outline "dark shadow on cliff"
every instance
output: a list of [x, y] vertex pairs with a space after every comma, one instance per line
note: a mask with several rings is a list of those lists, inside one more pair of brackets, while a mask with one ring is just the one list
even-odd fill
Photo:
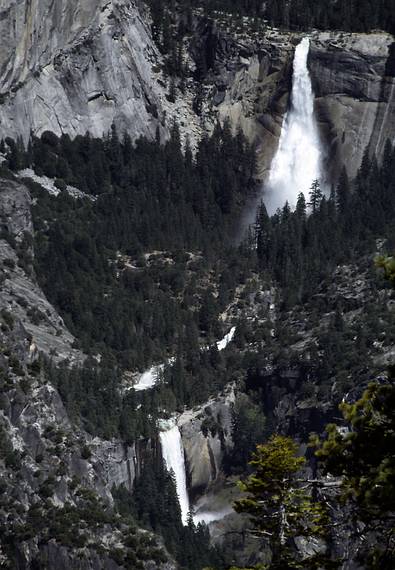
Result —
[[389, 47], [388, 52], [388, 56], [385, 67], [384, 74], [381, 81], [380, 90], [380, 95], [379, 99], [380, 103], [387, 103], [387, 105], [380, 105], [377, 111], [374, 126], [368, 147], [371, 155], [375, 154], [378, 160], [381, 158], [385, 145], [387, 137], [382, 137], [382, 132], [386, 122], [388, 119], [388, 108], [395, 93], [395, 64], [395, 40]]

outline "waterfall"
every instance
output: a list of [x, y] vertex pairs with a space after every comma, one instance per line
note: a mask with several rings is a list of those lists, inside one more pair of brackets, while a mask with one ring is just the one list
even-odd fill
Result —
[[318, 130], [314, 116], [314, 96], [307, 64], [310, 42], [309, 38], [305, 38], [296, 46], [293, 65], [293, 75], [291, 99], [291, 106], [284, 119], [278, 149], [272, 163], [265, 198], [265, 203], [270, 214], [274, 213], [277, 208], [282, 208], [287, 200], [291, 206], [295, 206], [298, 194], [302, 191], [306, 197], [313, 180], [321, 178], [321, 147]]
[[172, 470], [175, 476], [176, 488], [181, 510], [182, 520], [184, 526], [187, 522], [187, 518], [190, 507], [186, 483], [186, 475], [184, 453], [180, 430], [173, 420], [169, 422], [161, 422], [163, 431], [160, 432], [160, 440], [162, 449], [162, 453], [165, 464], [168, 471]]

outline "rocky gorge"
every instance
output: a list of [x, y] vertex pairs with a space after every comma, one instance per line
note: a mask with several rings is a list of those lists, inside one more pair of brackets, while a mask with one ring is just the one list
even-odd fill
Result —
[[[171, 78], [166, 71], [165, 58], [153, 39], [148, 7], [132, 0], [71, 1], [64, 5], [47, 0], [7, 0], [0, 6], [0, 139], [20, 137], [25, 143], [49, 130], [57, 135], [106, 137], [114, 125], [134, 142], [142, 137], [163, 142], [169, 139], [172, 126], [177, 121], [184, 146], [189, 142], [194, 150], [198, 140], [215, 129], [217, 120], [243, 132], [256, 150], [258, 183], [266, 179], [279, 139], [283, 120], [289, 106], [294, 51], [303, 34], [254, 25], [248, 17], [240, 21], [218, 12], [209, 21], [194, 9], [192, 32], [183, 39], [182, 57], [186, 78]], [[6, 539], [1, 543], [0, 566], [19, 569], [52, 568], [89, 570], [135, 568], [171, 570], [179, 567], [158, 536], [133, 524], [115, 510], [114, 488], [124, 488], [131, 494], [148, 461], [163, 461], [158, 437], [145, 437], [133, 441], [95, 436], [73, 421], [56, 385], [49, 380], [49, 370], [80, 366], [92, 356], [100, 363], [101, 354], [84, 352], [76, 336], [69, 331], [59, 310], [50, 303], [39, 284], [35, 270], [33, 207], [38, 199], [28, 183], [5, 168], [0, 174], [0, 268], [1, 414], [0, 418], [1, 476], [0, 529]], [[265, 417], [265, 429], [289, 433], [304, 442], [312, 430], [320, 433], [333, 418], [344, 394], [360, 390], [372, 377], [385, 379], [392, 354], [394, 295], [372, 269], [372, 255], [365, 255], [359, 266], [345, 262], [330, 275], [331, 285], [322, 284], [308, 303], [282, 311], [281, 289], [268, 276], [253, 272], [235, 291], [219, 318], [222, 328], [238, 325], [230, 349], [245, 357], [245, 375], [238, 371], [221, 392], [193, 407], [177, 409], [176, 416], [184, 450], [187, 485], [196, 520], [209, 522], [212, 542], [231, 553], [226, 563], [248, 565], [267, 561], [268, 553], [248, 537], [248, 522], [231, 511], [239, 472], [231, 466], [235, 441], [235, 410], [239, 400], [252, 409], [259, 403]], [[395, 45], [393, 36], [385, 32], [357, 33], [311, 31], [309, 65], [315, 96], [315, 111], [325, 154], [324, 159], [328, 185], [336, 182], [344, 164], [351, 179], [357, 174], [366, 150], [382, 161], [386, 141], [395, 142]], [[314, 359], [322, 356], [327, 333], [337, 327], [354, 349], [354, 361], [364, 355], [367, 370], [356, 389], [350, 372], [324, 381]], [[218, 298], [217, 276], [205, 277], [204, 286], [212, 286]], [[373, 322], [372, 314], [383, 312], [379, 328]], [[138, 272], [138, 265], [128, 258], [129, 268]], [[260, 356], [251, 361], [249, 350]], [[362, 330], [370, 332], [366, 342]]]

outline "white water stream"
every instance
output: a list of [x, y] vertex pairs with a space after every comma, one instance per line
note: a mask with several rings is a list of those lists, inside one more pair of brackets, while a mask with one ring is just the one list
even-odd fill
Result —
[[[185, 526], [190, 508], [186, 479], [186, 472], [184, 451], [182, 439], [180, 431], [174, 419], [167, 421], [160, 421], [160, 440], [164, 462], [168, 471], [173, 471], [175, 478], [176, 488], [181, 510], [182, 521]], [[140, 390], [145, 390], [155, 385], [159, 374], [164, 365], [160, 365], [152, 368], [143, 374], [138, 383], [135, 389]], [[236, 331], [236, 327], [232, 327], [222, 340], [216, 343], [217, 349], [220, 351], [224, 350], [233, 339]], [[197, 518], [197, 522], [206, 520], [210, 522], [223, 517], [222, 513], [203, 513]]]
[[173, 419], [167, 422], [161, 422], [163, 431], [159, 432], [163, 458], [168, 471], [173, 471], [175, 478], [177, 493], [180, 505], [183, 525], [187, 523], [188, 513], [190, 509], [189, 500], [186, 482], [186, 474], [184, 452], [182, 440], [180, 431]]
[[[165, 366], [164, 364], [154, 365], [139, 376], [137, 381], [133, 386], [136, 391], [143, 391], [151, 388], [155, 386], [158, 382], [160, 375], [163, 371]], [[218, 351], [224, 350], [233, 339], [236, 331], [236, 327], [232, 327], [228, 333], [219, 341], [216, 344]], [[168, 364], [172, 364], [176, 361], [174, 357], [167, 361]]]
[[226, 334], [222, 340], [217, 342], [216, 344], [218, 351], [220, 351], [224, 350], [233, 339], [236, 331], [236, 327], [232, 327], [228, 333]]
[[135, 391], [142, 391], [151, 388], [157, 384], [160, 375], [164, 368], [164, 364], [154, 366], [147, 370], [139, 377], [138, 382], [134, 386]]
[[291, 207], [295, 207], [298, 195], [301, 191], [307, 196], [313, 181], [321, 178], [321, 145], [317, 126], [314, 115], [314, 95], [307, 63], [310, 46], [309, 38], [305, 38], [296, 46], [293, 65], [293, 77], [290, 109], [284, 119], [278, 149], [272, 163], [264, 200], [269, 214], [273, 214], [278, 208], [282, 208], [287, 200]]
[[[180, 505], [183, 525], [187, 524], [187, 519], [190, 507], [186, 481], [186, 473], [184, 452], [182, 440], [180, 431], [174, 419], [168, 421], [164, 420], [160, 421], [160, 434], [159, 434], [163, 458], [167, 469], [174, 472], [177, 493]], [[164, 368], [164, 364], [160, 364], [152, 367], [141, 375], [133, 387], [137, 391], [143, 391], [154, 387], [157, 383]], [[224, 350], [233, 339], [235, 334], [236, 327], [232, 327], [228, 333], [221, 340], [216, 343], [217, 349], [220, 351]], [[221, 518], [221, 514], [206, 513], [198, 516], [198, 520], [216, 520], [216, 518]], [[174, 361], [174, 357], [168, 361], [171, 365]]]

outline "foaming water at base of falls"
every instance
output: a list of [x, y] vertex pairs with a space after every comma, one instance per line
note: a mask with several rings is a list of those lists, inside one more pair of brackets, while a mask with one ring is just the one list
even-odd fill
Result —
[[229, 505], [220, 510], [205, 510], [197, 511], [193, 518], [195, 524], [204, 523], [208, 525], [213, 522], [219, 521], [221, 520], [230, 514], [234, 513], [234, 510], [231, 505]]
[[186, 475], [184, 451], [180, 430], [173, 420], [166, 422], [162, 422], [160, 436], [160, 441], [162, 450], [162, 454], [167, 470], [174, 472], [177, 493], [181, 510], [182, 521], [184, 525], [187, 523], [188, 514], [190, 509], [186, 480]]
[[269, 214], [273, 214], [278, 208], [282, 208], [287, 200], [291, 207], [295, 206], [298, 194], [302, 192], [307, 196], [313, 181], [321, 178], [321, 145], [317, 126], [314, 115], [314, 96], [307, 64], [310, 42], [308, 38], [304, 38], [296, 47], [293, 65], [293, 77], [290, 109], [284, 119], [278, 149], [272, 163], [264, 199]]

